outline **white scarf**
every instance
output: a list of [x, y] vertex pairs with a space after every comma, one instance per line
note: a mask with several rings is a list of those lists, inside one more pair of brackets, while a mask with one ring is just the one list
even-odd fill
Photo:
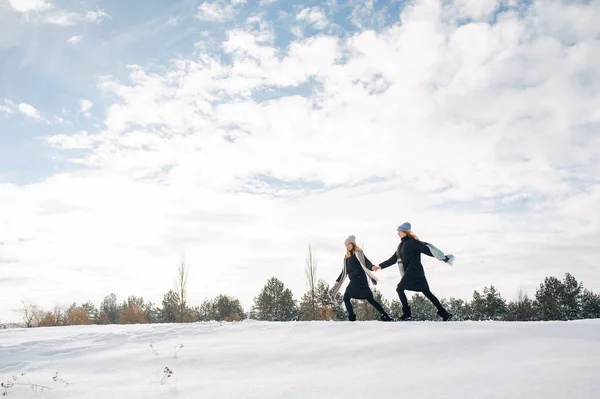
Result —
[[[438, 248], [432, 244], [427, 242], [423, 242], [430, 250], [432, 254], [436, 259], [440, 261], [444, 261], [446, 260], [446, 256], [443, 251]], [[404, 276], [405, 272], [405, 269], [400, 256], [399, 249], [397, 251], [397, 260], [398, 266], [401, 276]]]

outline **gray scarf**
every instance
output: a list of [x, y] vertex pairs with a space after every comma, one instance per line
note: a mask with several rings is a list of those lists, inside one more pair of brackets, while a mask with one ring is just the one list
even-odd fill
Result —
[[[365, 257], [363, 251], [356, 251], [355, 254], [360, 263], [362, 268], [370, 279], [372, 280], [375, 286], [379, 280], [366, 266]], [[335, 298], [341, 287], [344, 281], [347, 276], [346, 263], [346, 258], [344, 258], [344, 262], [341, 277], [338, 285], [333, 287], [330, 292], [332, 298]]]

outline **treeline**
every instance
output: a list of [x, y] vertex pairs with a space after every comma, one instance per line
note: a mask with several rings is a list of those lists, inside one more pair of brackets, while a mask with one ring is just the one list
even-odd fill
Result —
[[[474, 291], [470, 301], [455, 298], [441, 299], [442, 304], [454, 315], [453, 320], [465, 320], [482, 321], [486, 320], [507, 321], [538, 321], [587, 319], [600, 318], [600, 295], [584, 288], [583, 283], [577, 281], [573, 275], [566, 273], [562, 281], [556, 277], [548, 277], [539, 285], [533, 299], [521, 290], [514, 301], [506, 301], [494, 286], [484, 287], [482, 291]], [[410, 301], [414, 319], [427, 320], [439, 320], [434, 306], [422, 295], [416, 293]], [[401, 307], [399, 301], [392, 301], [389, 305], [390, 313], [396, 316], [401, 315]]]
[[[291, 290], [285, 287], [283, 282], [275, 277], [270, 278], [254, 300], [252, 306], [247, 313], [237, 298], [223, 294], [204, 301], [198, 306], [190, 306], [187, 301], [187, 273], [184, 261], [179, 264], [176, 287], [165, 294], [160, 306], [147, 302], [141, 297], [131, 296], [120, 303], [114, 293], [106, 296], [98, 308], [91, 301], [80, 305], [74, 303], [67, 308], [57, 306], [52, 310], [46, 311], [33, 304], [24, 304], [22, 311], [23, 320], [27, 327], [61, 326], [66, 325], [171, 323], [207, 321], [241, 321], [248, 318], [256, 320], [273, 321], [348, 320], [340, 292], [334, 300], [329, 295], [330, 285], [317, 277], [317, 263], [310, 246], [306, 269], [306, 291], [298, 302]], [[568, 272], [561, 281], [558, 277], [548, 277], [540, 284], [532, 298], [521, 290], [514, 301], [507, 301], [493, 285], [474, 292], [470, 300], [455, 298], [442, 298], [441, 302], [454, 316], [453, 320], [539, 321], [546, 320], [567, 320], [600, 318], [600, 295], [587, 289]], [[414, 320], [439, 320], [436, 309], [422, 294], [416, 294], [409, 300]], [[377, 289], [373, 289], [374, 296], [395, 320], [402, 314], [402, 307], [398, 298], [388, 302]], [[358, 320], [378, 320], [380, 315], [365, 301], [353, 300]]]

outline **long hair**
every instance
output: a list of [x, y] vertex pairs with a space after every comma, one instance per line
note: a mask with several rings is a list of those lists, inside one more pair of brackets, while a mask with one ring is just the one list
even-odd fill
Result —
[[346, 253], [345, 257], [347, 258], [351, 257], [354, 253], [358, 251], [362, 251], [362, 249], [356, 244], [352, 243], [353, 247], [353, 249], [349, 251], [347, 250], [346, 249]]
[[419, 240], [418, 236], [415, 234], [410, 230], [405, 230], [407, 231], [402, 231], [406, 234], [416, 240]]

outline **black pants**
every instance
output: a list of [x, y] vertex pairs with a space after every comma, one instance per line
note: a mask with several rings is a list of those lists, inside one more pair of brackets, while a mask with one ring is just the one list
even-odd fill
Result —
[[[438, 314], [443, 315], [447, 313], [447, 312], [442, 305], [438, 299], [430, 290], [428, 286], [424, 286], [422, 290], [416, 291], [422, 293], [425, 297], [431, 301], [433, 305], [437, 308]], [[401, 301], [403, 309], [403, 314], [406, 316], [411, 316], [411, 313], [407, 297], [404, 291], [406, 288], [401, 280], [397, 287], [397, 292]]]
[[[368, 301], [380, 314], [386, 314], [386, 313], [381, 304], [376, 301], [373, 296], [374, 295], [369, 290], [370, 294], [365, 294], [363, 298], [355, 298], [358, 299], [364, 299]], [[349, 301], [353, 298], [347, 291], [343, 298], [347, 311], [349, 315], [354, 315], [354, 310], [351, 301]]]

